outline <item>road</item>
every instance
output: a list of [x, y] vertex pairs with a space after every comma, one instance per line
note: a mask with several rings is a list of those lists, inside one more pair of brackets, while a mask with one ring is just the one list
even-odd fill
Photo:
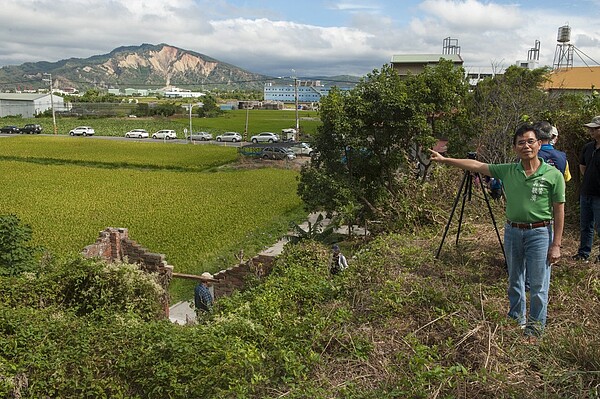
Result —
[[[82, 136], [56, 135], [76, 140], [95, 139], [107, 140], [126, 141], [151, 142], [158, 143], [187, 144], [188, 144], [190, 140], [182, 139], [154, 139], [150, 138], [146, 139], [130, 138], [115, 136], [104, 136], [100, 135], [88, 136]], [[238, 142], [234, 143], [230, 142], [219, 142], [215, 140], [210, 141], [194, 141], [194, 145], [206, 145], [210, 144], [215, 145], [230, 146], [239, 147], [249, 143], [247, 142]], [[14, 134], [0, 134], [0, 137], [4, 137], [19, 136]], [[50, 137], [55, 135], [52, 134], [38, 134], [29, 136], [45, 136]]]

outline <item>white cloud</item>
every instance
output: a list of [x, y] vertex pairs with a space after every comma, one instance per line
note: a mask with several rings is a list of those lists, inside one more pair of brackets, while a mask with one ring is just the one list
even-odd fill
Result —
[[502, 62], [505, 67], [525, 57], [537, 39], [541, 41], [541, 64], [552, 64], [558, 27], [570, 21], [573, 43], [592, 58], [600, 59], [600, 31], [593, 15], [569, 14], [586, 1], [569, 8], [532, 8], [530, 4], [506, 3], [502, 0], [416, 0], [397, 2], [389, 0], [365, 1], [354, 0], [331, 2], [329, 6], [323, 6], [321, 1], [308, 1], [309, 15], [328, 13], [347, 18], [344, 24], [327, 22], [328, 27], [295, 22], [282, 14], [284, 7], [269, 9], [269, 2], [258, 2], [219, 0], [43, 0], [4, 0], [0, 21], [0, 65], [19, 64], [28, 61], [54, 61], [74, 57], [84, 58], [106, 53], [120, 46], [165, 43], [204, 54], [254, 72], [276, 75], [289, 75], [291, 69], [295, 69], [300, 77], [315, 74], [364, 74], [388, 62], [392, 55], [404, 53], [442, 53], [442, 40], [447, 37], [458, 39], [466, 65], [487, 65]]

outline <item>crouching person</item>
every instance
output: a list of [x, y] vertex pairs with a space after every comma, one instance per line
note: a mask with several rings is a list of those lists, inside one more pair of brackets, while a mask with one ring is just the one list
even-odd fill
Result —
[[194, 299], [196, 311], [198, 315], [204, 312], [211, 312], [213, 307], [213, 297], [210, 288], [213, 282], [217, 282], [210, 273], [204, 272], [200, 277], [200, 281], [195, 288], [195, 292]]

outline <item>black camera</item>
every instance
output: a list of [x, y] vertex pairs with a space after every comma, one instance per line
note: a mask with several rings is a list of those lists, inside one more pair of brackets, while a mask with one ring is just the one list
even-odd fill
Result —
[[468, 152], [467, 154], [467, 158], [470, 159], [477, 159], [477, 153], [475, 152]]

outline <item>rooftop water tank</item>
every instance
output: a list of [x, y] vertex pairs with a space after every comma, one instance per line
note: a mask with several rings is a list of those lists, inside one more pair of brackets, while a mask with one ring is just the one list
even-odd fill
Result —
[[566, 26], [559, 27], [557, 41], [563, 43], [569, 42], [570, 40], [570, 35], [571, 29], [568, 25], [564, 25]]

